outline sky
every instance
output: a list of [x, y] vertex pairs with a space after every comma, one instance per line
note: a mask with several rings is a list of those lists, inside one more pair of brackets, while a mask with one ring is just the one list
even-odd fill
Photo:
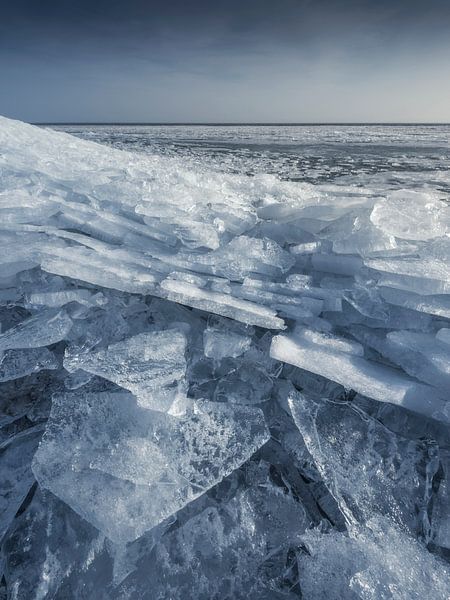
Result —
[[450, 0], [87, 0], [0, 0], [0, 115], [35, 122], [450, 122]]

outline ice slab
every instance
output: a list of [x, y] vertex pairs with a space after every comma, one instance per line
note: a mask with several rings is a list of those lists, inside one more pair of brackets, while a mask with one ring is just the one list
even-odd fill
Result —
[[429, 387], [413, 380], [389, 367], [343, 352], [332, 351], [312, 342], [293, 337], [280, 335], [274, 337], [270, 351], [271, 357], [323, 376], [344, 386], [376, 400], [396, 404], [425, 415], [449, 423], [450, 419], [445, 401]]
[[393, 598], [400, 600], [419, 600], [423, 598], [445, 600], [450, 593], [449, 574], [448, 566], [443, 561], [429, 553], [424, 546], [406, 534], [400, 529], [393, 527], [388, 523], [374, 519], [369, 528], [351, 536], [338, 532], [322, 535], [318, 532], [312, 532], [305, 535], [303, 539], [307, 550], [299, 559], [299, 567], [304, 576], [302, 589], [305, 596], [325, 600], [331, 597], [353, 600], [387, 600]]
[[187, 413], [178, 417], [140, 408], [131, 395], [107, 393], [99, 394], [74, 394], [55, 397], [43, 439], [33, 461], [33, 471], [40, 485], [63, 500], [84, 518], [116, 542], [127, 542], [135, 539], [177, 511], [217, 483], [251, 456], [268, 438], [263, 416], [259, 409], [196, 401]]
[[72, 322], [68, 314], [63, 311], [57, 311], [51, 310], [39, 313], [23, 321], [17, 325], [0, 334], [0, 352], [11, 349], [39, 348], [53, 344], [65, 338], [69, 332], [72, 326]]
[[166, 293], [167, 299], [220, 315], [238, 320], [250, 325], [257, 325], [265, 328], [278, 329], [284, 329], [284, 321], [278, 317], [276, 311], [264, 306], [234, 297], [228, 294], [212, 291], [198, 287], [185, 281], [180, 281], [173, 279], [167, 279], [162, 282], [161, 287]]
[[443, 548], [450, 549], [450, 454], [447, 452], [441, 452], [440, 463], [442, 470], [441, 476], [439, 479], [439, 487], [433, 501], [431, 520], [431, 538], [433, 543]]
[[3, 355], [0, 355], [0, 383], [20, 378], [45, 369], [57, 369], [60, 365], [56, 357], [46, 348], [33, 348], [24, 350], [6, 350]]
[[45, 306], [52, 308], [56, 308], [61, 307], [72, 302], [75, 302], [85, 306], [103, 306], [107, 301], [101, 292], [96, 294], [86, 289], [68, 289], [64, 290], [31, 293], [27, 301], [26, 306], [30, 307]]
[[[427, 552], [425, 545], [415, 539], [417, 533], [426, 540], [429, 535], [428, 513], [435, 502], [429, 485], [439, 470], [439, 457], [437, 444], [429, 441], [414, 441], [395, 434], [356, 406], [309, 397], [294, 391], [289, 394], [288, 401], [295, 422], [320, 474], [345, 516], [349, 530], [348, 534], [339, 533], [321, 534], [312, 530], [302, 537], [308, 549], [298, 560], [304, 576], [302, 591], [314, 598], [342, 597], [347, 598], [392, 598], [392, 589], [398, 589], [398, 598], [421, 597], [434, 597], [445, 598], [450, 590], [450, 582], [447, 564]], [[435, 508], [437, 519], [445, 517], [442, 511], [442, 503]], [[426, 582], [422, 573], [426, 563]], [[438, 530], [445, 532], [445, 526]]]
[[377, 514], [388, 517], [400, 527], [414, 534], [421, 531], [427, 533], [427, 508], [431, 509], [432, 497], [429, 485], [438, 469], [438, 449], [436, 444], [431, 442], [413, 441], [395, 434], [363, 411], [351, 405], [316, 399], [294, 391], [289, 394], [288, 402], [293, 418], [322, 477], [341, 509], [350, 527], [358, 523], [365, 523]]
[[154, 331], [142, 333], [111, 345], [104, 349], [98, 351], [71, 353], [66, 354], [64, 365], [68, 371], [73, 372], [79, 369], [107, 379], [132, 392], [138, 398], [138, 402], [143, 406], [157, 410], [168, 410], [177, 397], [177, 392], [183, 385], [186, 368], [186, 361], [185, 356], [187, 340], [183, 332], [176, 329], [170, 329], [162, 331]]
[[0, 498], [0, 539], [2, 539], [34, 482], [34, 478], [31, 468], [31, 460], [38, 446], [43, 429], [37, 426], [2, 443], [0, 447], [0, 467], [2, 475], [2, 492]]
[[407, 190], [399, 190], [390, 193], [386, 199], [379, 200], [373, 208], [370, 218], [375, 225], [384, 231], [399, 238], [414, 240], [428, 240], [445, 235], [449, 221], [449, 209], [445, 203], [429, 194]]
[[319, 331], [303, 328], [305, 327], [296, 327], [294, 331], [295, 338], [321, 346], [326, 350], [341, 352], [357, 356], [364, 356], [364, 351], [363, 346], [354, 340], [348, 339], [328, 333], [324, 333]]
[[402, 366], [407, 373], [441, 390], [444, 394], [450, 390], [450, 349], [439, 343], [438, 338], [431, 334], [399, 330], [387, 334], [387, 348], [392, 361]]
[[204, 350], [206, 357], [218, 360], [227, 357], [236, 358], [248, 350], [251, 344], [251, 338], [247, 336], [232, 332], [223, 331], [212, 327], [213, 328], [206, 328], [203, 334]]
[[[11, 533], [4, 543], [6, 557], [4, 574], [8, 588], [14, 590], [14, 597], [18, 600], [39, 600], [43, 598], [60, 596], [77, 597], [76, 586], [71, 585], [71, 579], [82, 579], [82, 575], [103, 550], [105, 539], [97, 530], [49, 492], [37, 489], [32, 498], [28, 509], [14, 520]], [[83, 593], [97, 594], [103, 598], [102, 593], [89, 588], [85, 580]], [[97, 590], [107, 585], [107, 580], [96, 577]]]
[[391, 287], [396, 287], [396, 283], [403, 290], [403, 286], [413, 292], [428, 294], [448, 294], [450, 291], [450, 278], [448, 264], [445, 260], [441, 260], [438, 258], [432, 259], [428, 257], [420, 258], [413, 257], [395, 259], [377, 258], [365, 259], [365, 266], [388, 275], [380, 280], [381, 285], [386, 285], [389, 281]]
[[421, 312], [427, 313], [441, 317], [450, 318], [450, 296], [425, 296], [404, 290], [386, 287], [380, 287], [379, 290], [382, 297], [390, 304], [410, 309]]
[[[113, 597], [118, 599], [127, 590], [132, 590], [136, 597], [145, 594], [150, 576], [155, 596], [163, 597], [169, 593], [174, 600], [192, 597], [194, 589], [196, 598], [218, 597], [277, 599], [285, 598], [291, 600], [299, 596], [289, 591], [289, 584], [284, 585], [282, 574], [286, 572], [289, 549], [299, 538], [299, 534], [308, 527], [308, 519], [301, 504], [263, 478], [259, 486], [255, 484], [229, 501], [217, 506], [209, 506], [163, 538], [138, 568], [118, 589]], [[221, 576], [217, 576], [217, 565], [221, 568]], [[293, 576], [290, 586], [296, 585]], [[192, 555], [197, 558], [193, 564]]]

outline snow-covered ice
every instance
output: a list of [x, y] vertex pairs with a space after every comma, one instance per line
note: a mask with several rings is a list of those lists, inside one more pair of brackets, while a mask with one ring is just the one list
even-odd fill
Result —
[[70, 129], [74, 135], [0, 118], [0, 475], [3, 482], [0, 505], [2, 548], [0, 596], [13, 600], [74, 599], [123, 600], [345, 599], [446, 600], [450, 597], [450, 193], [448, 128], [308, 127]]

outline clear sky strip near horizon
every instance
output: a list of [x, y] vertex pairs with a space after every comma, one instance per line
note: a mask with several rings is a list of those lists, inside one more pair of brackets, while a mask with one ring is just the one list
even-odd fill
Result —
[[450, 122], [450, 3], [446, 0], [383, 0], [376, 2], [368, 0], [289, 0], [167, 1], [141, 0], [117, 1], [17, 0], [13, 3], [0, 0], [0, 115], [36, 122], [443, 122]]

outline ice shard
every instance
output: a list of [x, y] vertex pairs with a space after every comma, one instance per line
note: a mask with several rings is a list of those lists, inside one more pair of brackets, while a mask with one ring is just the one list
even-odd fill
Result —
[[66, 369], [72, 372], [80, 369], [89, 373], [100, 376], [113, 382], [135, 394], [141, 405], [158, 410], [168, 410], [176, 397], [177, 388], [183, 387], [186, 365], [185, 355], [186, 347], [186, 337], [181, 331], [173, 329], [162, 331], [157, 331], [139, 334], [123, 341], [112, 344], [103, 350], [87, 352], [69, 353], [64, 360], [64, 365]]
[[135, 539], [170, 516], [214, 485], [249, 458], [268, 438], [263, 416], [259, 409], [196, 401], [184, 415], [174, 416], [140, 408], [131, 395], [117, 393], [85, 394], [73, 393], [54, 398], [51, 412], [43, 439], [33, 462], [33, 471], [40, 485], [63, 500], [84, 518], [116, 542], [127, 542]]
[[376, 400], [396, 404], [424, 415], [450, 423], [446, 400], [432, 388], [416, 381], [390, 367], [347, 352], [333, 350], [329, 348], [328, 344], [323, 344], [293, 336], [275, 336], [271, 348], [271, 356], [276, 359], [315, 373]]

